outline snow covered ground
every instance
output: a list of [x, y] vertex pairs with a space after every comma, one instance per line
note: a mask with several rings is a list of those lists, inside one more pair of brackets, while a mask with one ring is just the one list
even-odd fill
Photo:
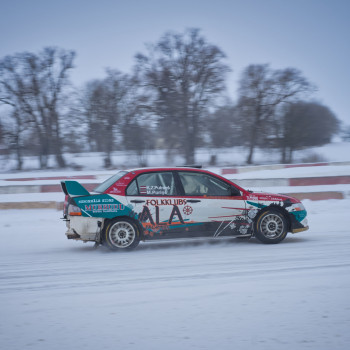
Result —
[[61, 213], [54, 210], [0, 210], [1, 235], [0, 256], [0, 348], [12, 350], [35, 349], [55, 350], [70, 349], [162, 349], [250, 349], [308, 349], [327, 350], [348, 349], [350, 342], [350, 232], [348, 223], [350, 200], [304, 201], [309, 213], [310, 230], [296, 235], [289, 234], [285, 241], [277, 245], [262, 245], [255, 240], [243, 241], [238, 239], [179, 241], [141, 244], [135, 251], [114, 253], [102, 248], [94, 250], [90, 244], [66, 240], [64, 223], [59, 220]]

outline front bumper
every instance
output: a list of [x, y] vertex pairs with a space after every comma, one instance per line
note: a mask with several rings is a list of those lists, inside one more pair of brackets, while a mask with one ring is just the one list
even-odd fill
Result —
[[309, 226], [307, 226], [305, 227], [292, 229], [292, 231], [290, 232], [294, 233], [292, 234], [297, 233], [308, 230], [309, 228]]

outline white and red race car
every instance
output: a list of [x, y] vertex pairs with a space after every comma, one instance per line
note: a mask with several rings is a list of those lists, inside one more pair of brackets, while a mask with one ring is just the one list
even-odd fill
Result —
[[234, 236], [239, 237], [255, 237], [263, 243], [279, 243], [285, 238], [288, 232], [296, 233], [308, 229], [307, 214], [303, 205], [298, 199], [280, 194], [256, 193], [246, 190], [225, 178], [211, 172], [195, 168], [183, 167], [181, 168], [148, 168], [120, 171], [97, 187], [90, 193], [76, 181], [62, 181], [61, 186], [66, 196], [64, 215], [68, 230], [66, 234], [69, 239], [91, 241], [105, 245], [114, 250], [135, 248], [142, 241], [170, 238]]

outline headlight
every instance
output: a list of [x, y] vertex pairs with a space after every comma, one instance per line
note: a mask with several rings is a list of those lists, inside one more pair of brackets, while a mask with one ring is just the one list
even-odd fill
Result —
[[301, 203], [297, 203], [293, 205], [293, 209], [296, 211], [304, 211], [305, 209], [304, 205], [300, 202]]

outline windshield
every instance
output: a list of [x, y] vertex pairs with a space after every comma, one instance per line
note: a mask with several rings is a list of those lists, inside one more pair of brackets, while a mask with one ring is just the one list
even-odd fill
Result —
[[94, 192], [102, 193], [104, 192], [112, 185], [122, 177], [128, 173], [129, 172], [124, 171], [120, 171], [117, 173], [109, 178], [101, 184], [96, 187], [93, 191]]

